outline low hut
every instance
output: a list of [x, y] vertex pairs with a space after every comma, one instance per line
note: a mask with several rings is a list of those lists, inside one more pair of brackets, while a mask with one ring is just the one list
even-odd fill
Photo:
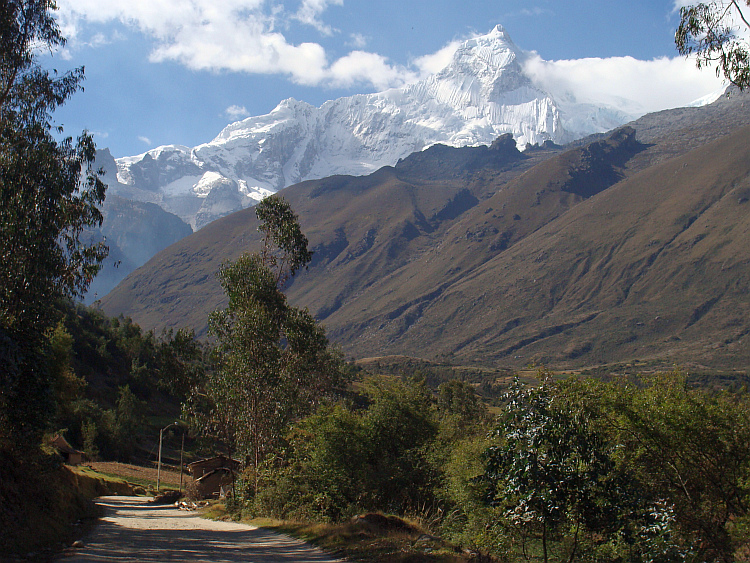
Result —
[[234, 481], [234, 477], [240, 466], [240, 462], [225, 456], [217, 456], [212, 458], [197, 461], [190, 464], [187, 467], [195, 482], [197, 491], [201, 498], [224, 497], [231, 488]]
[[51, 440], [51, 444], [60, 454], [66, 464], [73, 465], [78, 465], [84, 462], [86, 458], [85, 452], [75, 449], [67, 442], [63, 436], [59, 435], [55, 435]]

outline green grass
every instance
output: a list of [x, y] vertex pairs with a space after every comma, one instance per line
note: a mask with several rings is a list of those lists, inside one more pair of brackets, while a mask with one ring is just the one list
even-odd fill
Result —
[[[132, 485], [136, 485], [148, 490], [156, 491], [156, 481], [144, 478], [135, 477], [129, 476], [125, 477], [115, 474], [107, 472], [99, 472], [92, 470], [90, 470], [98, 475], [105, 477], [115, 482], [120, 481], [129, 483]], [[161, 481], [160, 486], [160, 491], [173, 490], [178, 490], [179, 486]]]

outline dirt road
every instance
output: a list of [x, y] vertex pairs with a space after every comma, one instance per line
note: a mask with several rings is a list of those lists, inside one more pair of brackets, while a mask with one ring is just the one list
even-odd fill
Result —
[[166, 562], [186, 563], [199, 561], [220, 563], [229, 562], [270, 563], [329, 563], [340, 562], [301, 541], [243, 524], [205, 520], [188, 511], [181, 511], [172, 506], [151, 505], [142, 497], [103, 497], [95, 501], [106, 510], [104, 517], [88, 537], [83, 539], [84, 547], [70, 551], [55, 560], [60, 563], [74, 563], [115, 561]]

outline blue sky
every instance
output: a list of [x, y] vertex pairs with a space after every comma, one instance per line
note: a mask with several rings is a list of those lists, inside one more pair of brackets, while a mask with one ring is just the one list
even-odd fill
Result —
[[489, 32], [496, 24], [502, 24], [520, 49], [536, 52], [528, 68], [547, 89], [573, 89], [585, 99], [612, 99], [624, 92], [646, 110], [678, 106], [718, 88], [712, 68], [700, 72], [676, 54], [672, 37], [678, 20], [674, 0], [634, 0], [623, 2], [539, 0], [535, 1], [379, 0], [58, 0], [60, 24], [70, 43], [47, 62], [58, 69], [86, 66], [85, 88], [55, 115], [70, 136], [85, 128], [94, 133], [98, 147], [109, 147], [116, 157], [134, 155], [163, 144], [195, 145], [212, 140], [226, 124], [250, 115], [266, 114], [285, 98], [293, 97], [318, 106], [329, 99], [403, 85], [441, 67], [458, 41]]

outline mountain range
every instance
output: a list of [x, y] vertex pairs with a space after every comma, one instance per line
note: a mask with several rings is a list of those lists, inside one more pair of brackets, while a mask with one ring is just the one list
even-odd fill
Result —
[[[195, 231], [221, 217], [255, 204], [264, 196], [301, 181], [337, 175], [365, 175], [438, 143], [454, 147], [488, 145], [499, 136], [510, 132], [520, 149], [550, 141], [560, 145], [590, 134], [607, 131], [635, 117], [621, 110], [604, 104], [578, 103], [570, 93], [560, 100], [539, 88], [524, 71], [524, 63], [530, 54], [519, 49], [500, 25], [487, 34], [463, 42], [443, 70], [414, 84], [377, 93], [340, 98], [317, 107], [292, 99], [283, 101], [270, 113], [229, 124], [213, 141], [192, 148], [176, 145], [162, 146], [137, 156], [114, 159], [105, 149], [97, 156], [111, 195], [140, 204], [133, 207], [143, 210], [143, 204], [154, 204], [170, 215], [168, 222], [173, 225], [175, 216]], [[136, 267], [145, 263], [141, 252], [131, 254], [117, 247], [112, 253], [122, 257], [106, 267], [87, 299], [88, 303], [105, 294]], [[161, 235], [146, 222], [141, 225], [144, 240]], [[142, 215], [135, 213], [130, 222], [140, 224]], [[168, 236], [162, 247], [174, 241]]]
[[[286, 187], [284, 195], [296, 210], [315, 253], [308, 271], [297, 275], [287, 290], [292, 302], [306, 307], [326, 325], [329, 336], [353, 357], [399, 354], [471, 364], [514, 367], [537, 363], [569, 368], [640, 360], [715, 369], [746, 368], [750, 359], [750, 207], [750, 97], [737, 92], [708, 106], [652, 113], [606, 134], [597, 134], [561, 147], [550, 140], [520, 152], [512, 134], [500, 135], [490, 146], [458, 147], [437, 144], [363, 177], [339, 175]], [[129, 315], [146, 328], [191, 326], [204, 335], [208, 313], [226, 302], [214, 275], [222, 262], [260, 247], [254, 210], [246, 209], [220, 219], [163, 250], [100, 301], [105, 313]]]
[[487, 145], [503, 133], [511, 133], [521, 148], [548, 140], [562, 144], [592, 133], [606, 131], [634, 118], [615, 108], [598, 105], [557, 101], [533, 84], [522, 68], [525, 57], [500, 25], [487, 34], [462, 43], [445, 69], [414, 84], [377, 93], [340, 98], [317, 107], [292, 99], [284, 100], [270, 113], [229, 124], [213, 141], [191, 148], [175, 145], [158, 147], [141, 155], [116, 159], [116, 169], [106, 175], [112, 193], [131, 199], [155, 203], [197, 229], [230, 212], [253, 205], [264, 196], [301, 181], [341, 174], [362, 176], [439, 142], [451, 146]]

